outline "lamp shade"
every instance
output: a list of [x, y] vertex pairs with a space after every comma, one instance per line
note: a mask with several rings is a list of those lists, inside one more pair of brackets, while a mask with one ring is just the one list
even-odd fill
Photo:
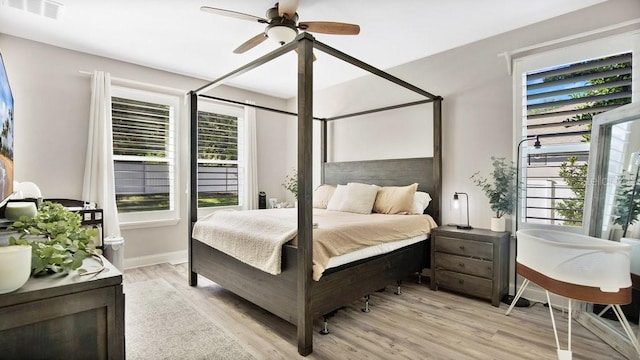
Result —
[[467, 225], [457, 225], [458, 230], [459, 229], [463, 229], [468, 230], [472, 229], [472, 228], [469, 223], [469, 203], [468, 194], [463, 192], [455, 192], [453, 198], [453, 207], [457, 209], [459, 208], [459, 195], [465, 195], [466, 201]]
[[270, 26], [266, 31], [268, 38], [273, 40], [277, 42], [281, 45], [283, 45], [293, 40], [297, 35], [297, 31], [289, 26], [283, 25]]

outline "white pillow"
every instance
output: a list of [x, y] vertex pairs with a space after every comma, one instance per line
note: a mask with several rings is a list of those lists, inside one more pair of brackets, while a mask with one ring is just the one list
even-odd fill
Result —
[[328, 202], [326, 209], [336, 211], [341, 211], [342, 204], [346, 196], [346, 191], [347, 185], [337, 185], [336, 189]]
[[340, 208], [340, 211], [364, 214], [371, 214], [379, 187], [375, 185], [364, 184], [360, 183], [348, 183], [346, 187], [346, 196]]
[[336, 188], [336, 186], [323, 184], [316, 188], [313, 194], [313, 207], [316, 208], [326, 209], [329, 202]]
[[414, 195], [414, 199], [411, 214], [423, 214], [425, 209], [427, 208], [429, 204], [432, 199], [428, 193], [424, 192], [417, 191]]

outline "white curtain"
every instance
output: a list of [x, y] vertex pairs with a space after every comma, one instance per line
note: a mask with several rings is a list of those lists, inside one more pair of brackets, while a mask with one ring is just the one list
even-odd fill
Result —
[[[256, 111], [254, 107], [250, 106], [245, 106], [244, 114], [245, 130], [244, 135], [245, 151], [244, 162], [246, 169], [246, 180], [244, 184], [244, 199], [245, 199], [243, 208], [246, 210], [254, 209], [258, 209], [258, 190], [257, 161], [256, 121]], [[255, 104], [254, 102], [246, 101], [247, 104]]]
[[92, 75], [92, 89], [89, 124], [89, 128], [83, 187], [83, 200], [96, 203], [98, 208], [103, 209], [103, 221], [104, 227], [103, 232], [105, 237], [121, 237], [115, 197], [115, 187], [113, 157], [111, 104], [111, 81], [110, 74], [100, 71], [95, 71]]

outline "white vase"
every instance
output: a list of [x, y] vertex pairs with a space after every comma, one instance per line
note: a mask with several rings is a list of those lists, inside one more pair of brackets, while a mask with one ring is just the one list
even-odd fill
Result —
[[11, 245], [0, 247], [0, 294], [11, 292], [18, 289], [26, 283], [29, 278], [31, 271], [31, 261], [32, 253], [30, 245]]
[[495, 217], [491, 218], [491, 230], [495, 232], [504, 232], [506, 229], [506, 220], [504, 216], [498, 218]]

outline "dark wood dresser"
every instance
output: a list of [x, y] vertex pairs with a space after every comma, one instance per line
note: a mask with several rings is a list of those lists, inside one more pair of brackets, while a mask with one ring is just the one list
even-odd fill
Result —
[[509, 278], [509, 254], [510, 232], [495, 232], [484, 229], [476, 229], [466, 230], [458, 229], [454, 226], [443, 226], [432, 230], [431, 261], [431, 289], [436, 291], [439, 287], [490, 300], [493, 306], [499, 306], [501, 297], [508, 292]]
[[[122, 274], [104, 258], [105, 270], [96, 275], [79, 276], [76, 270], [65, 276], [55, 274], [36, 278], [30, 278], [24, 286], [13, 292], [0, 295], [0, 358], [5, 359], [125, 359], [124, 314], [124, 297], [122, 283]], [[89, 271], [98, 267], [98, 261], [87, 258], [82, 267]]]

